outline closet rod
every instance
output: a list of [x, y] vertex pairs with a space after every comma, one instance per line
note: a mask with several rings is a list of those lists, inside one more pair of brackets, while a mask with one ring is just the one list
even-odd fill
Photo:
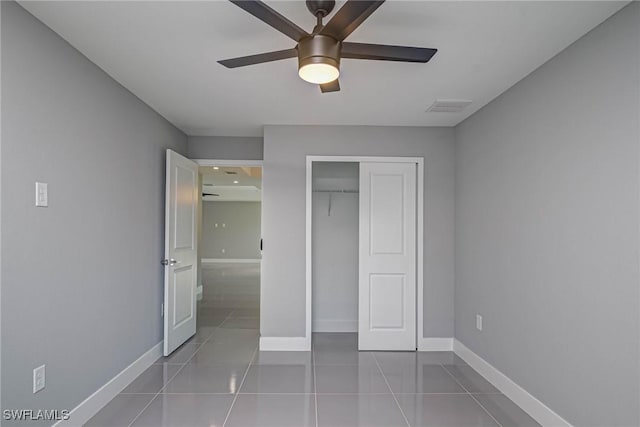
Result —
[[360, 192], [357, 190], [313, 190], [313, 192], [318, 193], [353, 193], [355, 194]]

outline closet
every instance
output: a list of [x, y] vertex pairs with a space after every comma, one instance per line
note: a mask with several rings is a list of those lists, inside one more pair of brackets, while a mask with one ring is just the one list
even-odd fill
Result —
[[314, 162], [312, 173], [312, 237], [312, 272], [313, 290], [312, 328], [313, 332], [357, 332], [358, 323], [358, 244], [359, 164], [355, 162]]
[[307, 156], [307, 233], [308, 239], [307, 276], [308, 302], [307, 332], [357, 332], [359, 350], [416, 350], [417, 334], [421, 332], [417, 313], [422, 309], [422, 264], [416, 261], [422, 258], [422, 174], [422, 158], [338, 158], [323, 158]]

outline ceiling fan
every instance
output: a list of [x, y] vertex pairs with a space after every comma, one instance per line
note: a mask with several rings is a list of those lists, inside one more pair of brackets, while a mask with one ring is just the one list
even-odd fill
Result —
[[299, 74], [303, 80], [319, 85], [322, 93], [340, 91], [338, 78], [341, 58], [427, 63], [437, 51], [436, 49], [400, 46], [345, 42], [344, 40], [385, 1], [348, 0], [327, 23], [323, 24], [322, 19], [332, 12], [336, 0], [306, 0], [307, 9], [316, 17], [317, 22], [311, 33], [308, 33], [261, 1], [229, 0], [234, 4], [297, 42], [294, 48], [218, 61], [221, 64], [229, 68], [233, 68], [297, 57]]

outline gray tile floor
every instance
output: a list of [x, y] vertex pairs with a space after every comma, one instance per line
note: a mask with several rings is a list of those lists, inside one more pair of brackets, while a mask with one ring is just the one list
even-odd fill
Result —
[[428, 353], [358, 352], [356, 334], [314, 334], [313, 352], [258, 352], [258, 330], [237, 321], [252, 319], [256, 312], [240, 310], [222, 312], [227, 316], [216, 325], [214, 319], [223, 315], [210, 313], [208, 324], [199, 327], [196, 336], [167, 358], [161, 358], [88, 422], [86, 426], [174, 426], [178, 427], [199, 426], [279, 426], [342, 426], [347, 427], [372, 426], [534, 426], [538, 424], [454, 354], [449, 352]]
[[137, 426], [208, 427], [267, 426], [286, 427], [324, 426], [365, 427], [384, 426], [445, 426], [460, 427], [483, 426], [535, 426], [539, 425], [453, 353], [357, 352], [357, 334], [313, 334], [313, 352], [258, 352], [259, 320], [259, 269], [240, 265], [215, 265], [204, 270], [205, 299], [199, 303], [197, 334], [169, 357], [159, 359], [88, 422], [86, 426], [118, 427]]

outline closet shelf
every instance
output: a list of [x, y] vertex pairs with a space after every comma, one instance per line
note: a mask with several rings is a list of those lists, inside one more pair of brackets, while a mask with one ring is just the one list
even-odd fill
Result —
[[351, 193], [356, 194], [360, 192], [357, 190], [341, 190], [337, 189], [335, 190], [313, 190], [314, 193]]

